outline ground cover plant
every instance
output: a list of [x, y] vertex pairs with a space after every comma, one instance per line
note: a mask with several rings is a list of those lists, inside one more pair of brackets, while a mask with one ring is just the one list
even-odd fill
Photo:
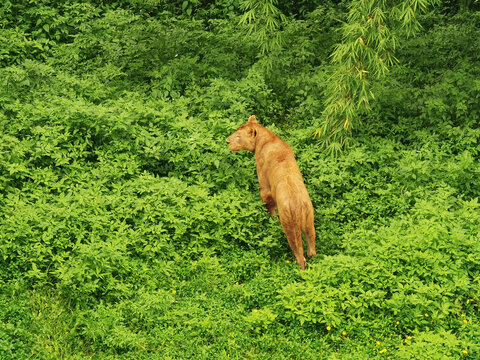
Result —
[[[362, 114], [347, 148], [332, 158], [312, 135], [321, 123], [332, 65], [328, 59], [349, 6], [346, 2], [288, 1], [276, 5], [286, 18], [276, 27], [275, 43], [260, 45], [258, 35], [242, 23], [246, 3], [233, 0], [215, 1], [22, 1], [8, 0], [0, 8], [0, 359], [478, 359], [480, 355], [480, 205], [477, 197], [480, 191], [480, 61], [479, 57], [480, 21], [478, 3], [443, 1], [418, 18], [423, 27], [415, 37], [403, 39], [396, 48], [397, 65], [371, 86], [375, 97], [370, 111]], [[297, 267], [278, 220], [269, 217], [260, 200], [253, 156], [247, 153], [231, 154], [224, 139], [252, 114], [292, 146], [314, 206], [318, 257], [310, 260], [304, 272]]]

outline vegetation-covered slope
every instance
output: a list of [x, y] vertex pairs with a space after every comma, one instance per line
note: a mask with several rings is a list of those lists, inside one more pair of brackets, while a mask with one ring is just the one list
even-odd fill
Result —
[[[480, 357], [480, 203], [480, 127], [480, 18], [476, 3], [446, 1], [420, 19], [425, 29], [415, 38], [404, 40], [397, 50], [398, 63], [385, 79], [374, 84], [375, 101], [371, 112], [363, 116], [349, 148], [335, 159], [324, 154], [312, 133], [317, 129], [331, 67], [328, 57], [337, 38], [338, 19], [346, 17], [344, 2], [284, 2], [281, 9], [289, 18], [282, 28], [283, 47], [261, 56], [253, 34], [248, 35], [238, 24], [242, 11], [238, 1], [61, 1], [45, 0], [40, 2], [8, 1], [0, 6], [0, 353], [1, 359], [284, 359], [476, 359]], [[315, 208], [318, 258], [309, 261], [305, 273], [298, 270], [278, 220], [269, 217], [261, 201], [251, 153], [231, 154], [224, 139], [252, 113], [293, 147]]]

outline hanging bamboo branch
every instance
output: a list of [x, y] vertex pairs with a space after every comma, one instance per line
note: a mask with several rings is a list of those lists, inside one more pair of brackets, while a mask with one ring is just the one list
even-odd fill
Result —
[[371, 83], [383, 77], [397, 61], [394, 54], [398, 40], [397, 33], [411, 36], [418, 32], [421, 26], [415, 15], [420, 11], [425, 11], [428, 6], [438, 2], [438, 0], [412, 0], [396, 1], [354, 0], [350, 5], [347, 20], [341, 27], [342, 37], [342, 42], [337, 44], [331, 56], [331, 62], [335, 67], [329, 79], [326, 91], [327, 96], [322, 117], [321, 127], [313, 134], [318, 136], [324, 147], [329, 153], [337, 153], [348, 146], [354, 127], [359, 126], [361, 115], [370, 110], [370, 103], [374, 98]]

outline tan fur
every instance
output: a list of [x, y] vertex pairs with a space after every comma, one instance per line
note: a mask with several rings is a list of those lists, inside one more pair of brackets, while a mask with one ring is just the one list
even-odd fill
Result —
[[306, 239], [308, 257], [316, 256], [315, 245], [315, 234], [312, 202], [304, 184], [303, 179], [291, 148], [275, 134], [258, 123], [253, 114], [245, 124], [241, 126], [230, 136], [226, 140], [230, 149], [235, 152], [246, 150], [253, 152], [255, 156], [261, 197], [272, 217], [277, 208], [281, 224], [285, 232], [287, 239], [299, 265], [304, 270], [306, 263], [303, 253], [302, 231]]

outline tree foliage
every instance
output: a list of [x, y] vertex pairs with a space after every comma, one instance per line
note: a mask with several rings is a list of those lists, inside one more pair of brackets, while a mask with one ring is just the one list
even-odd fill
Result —
[[439, 3], [438, 1], [418, 0], [392, 1], [359, 0], [350, 2], [347, 18], [340, 28], [342, 37], [340, 43], [336, 45], [330, 59], [334, 67], [331, 75], [328, 80], [328, 86], [326, 90], [325, 108], [322, 114], [321, 127], [315, 133], [322, 141], [323, 146], [330, 152], [337, 153], [348, 145], [354, 127], [360, 125], [362, 115], [371, 109], [370, 103], [375, 97], [372, 88], [372, 83], [385, 76], [391, 66], [397, 62], [394, 54], [399, 38], [410, 37], [416, 34], [421, 27], [418, 17], [418, 13], [425, 12], [428, 6]]
[[241, 4], [241, 8], [244, 12], [240, 19], [240, 24], [246, 26], [248, 35], [254, 34], [253, 38], [258, 45], [261, 56], [274, 50], [278, 50], [282, 46], [281, 29], [282, 25], [287, 21], [286, 17], [277, 6], [279, 0], [244, 0]]

